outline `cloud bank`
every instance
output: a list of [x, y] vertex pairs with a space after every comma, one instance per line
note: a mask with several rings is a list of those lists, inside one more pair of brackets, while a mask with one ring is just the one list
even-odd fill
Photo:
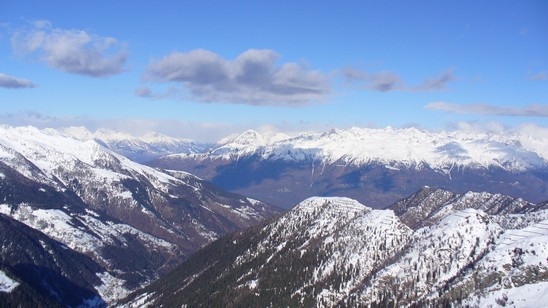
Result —
[[0, 74], [0, 87], [11, 89], [29, 88], [33, 88], [37, 86], [30, 81], [30, 80], [18, 78], [1, 73]]
[[424, 106], [426, 109], [439, 111], [443, 111], [452, 113], [465, 114], [490, 115], [501, 116], [510, 116], [533, 117], [548, 117], [548, 104], [536, 104], [525, 106], [520, 108], [514, 107], [507, 107], [484, 104], [469, 104], [467, 105], [444, 102], [432, 102]]
[[71, 73], [94, 77], [104, 77], [118, 74], [123, 71], [127, 56], [125, 44], [111, 37], [101, 37], [82, 30], [69, 30], [53, 28], [49, 21], [36, 21], [30, 28], [17, 30], [11, 37], [12, 47], [16, 54], [24, 56], [35, 56], [40, 61], [44, 62], [52, 68]]
[[427, 92], [444, 90], [448, 84], [456, 79], [451, 69], [447, 70], [438, 76], [424, 80], [421, 84], [413, 86], [406, 83], [398, 74], [388, 71], [373, 73], [369, 73], [350, 67], [340, 70], [343, 77], [348, 84], [356, 85], [360, 88], [365, 89], [383, 92], [397, 91], [418, 92]]
[[[187, 52], [174, 52], [158, 60], [152, 59], [143, 76], [144, 81], [160, 83], [173, 83], [182, 85], [183, 89], [189, 93], [192, 98], [200, 102], [210, 102], [233, 103], [253, 105], [276, 105], [291, 106], [317, 103], [325, 100], [331, 92], [331, 86], [327, 76], [318, 71], [311, 70], [304, 65], [293, 63], [278, 64], [279, 55], [271, 50], [263, 50], [251, 49], [244, 52], [232, 60], [225, 59], [217, 54], [207, 50], [198, 49]], [[144, 86], [136, 91], [137, 96], [151, 97], [151, 93]]]

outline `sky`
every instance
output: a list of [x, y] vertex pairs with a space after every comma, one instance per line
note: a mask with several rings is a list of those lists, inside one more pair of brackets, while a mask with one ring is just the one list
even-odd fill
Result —
[[0, 0], [0, 124], [46, 127], [85, 126], [92, 130], [103, 127], [139, 134], [149, 130], [201, 141], [214, 141], [229, 134], [248, 129], [285, 132], [320, 131], [335, 127], [415, 127], [428, 130], [477, 129], [502, 130], [523, 126], [548, 128], [548, 1], [342, 1], [100, 1], [40, 1]]

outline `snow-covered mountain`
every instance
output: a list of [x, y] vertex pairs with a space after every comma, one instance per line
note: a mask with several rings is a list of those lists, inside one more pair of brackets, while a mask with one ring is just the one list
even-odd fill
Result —
[[[187, 173], [175, 171], [166, 172], [141, 165], [113, 152], [95, 140], [80, 141], [56, 130], [2, 126], [0, 130], [0, 218], [19, 222], [50, 239], [31, 243], [42, 252], [41, 256], [32, 258], [32, 266], [45, 269], [38, 273], [48, 273], [77, 284], [62, 266], [56, 254], [59, 249], [70, 250], [75, 256], [89, 258], [87, 270], [93, 272], [92, 277], [82, 283], [87, 291], [79, 294], [93, 294], [97, 297], [78, 299], [110, 302], [125, 296], [128, 292], [149, 282], [168, 270], [199, 248], [222, 235], [257, 223], [278, 211], [259, 201], [223, 191], [213, 185]], [[40, 283], [40, 275], [34, 275], [38, 285], [33, 285], [25, 271], [18, 271], [23, 265], [17, 250], [13, 250], [14, 257], [9, 259], [15, 244], [10, 236], [3, 242], [0, 267], [12, 279], [24, 285], [34, 287], [35, 292], [50, 291], [51, 298], [65, 304], [78, 305], [74, 301], [64, 302], [65, 298], [52, 296], [61, 290]], [[41, 260], [53, 259], [55, 266], [48, 267]], [[9, 232], [29, 232], [12, 230]]]
[[444, 132], [434, 133], [413, 128], [401, 129], [388, 128], [384, 129], [353, 128], [341, 130], [334, 129], [328, 132], [317, 134], [302, 134], [292, 138], [283, 136], [267, 137], [253, 131], [247, 131], [240, 135], [221, 140], [205, 153], [181, 154], [171, 155], [149, 162], [151, 166], [188, 171], [213, 182], [221, 187], [288, 207], [310, 196], [319, 195], [327, 196], [334, 195], [351, 197], [366, 203], [386, 206], [425, 185], [441, 187], [456, 191], [480, 190], [515, 195], [537, 202], [548, 198], [548, 136], [521, 133], [511, 134], [502, 134], [471, 132]]
[[175, 153], [187, 154], [202, 153], [211, 145], [205, 143], [201, 143], [188, 139], [175, 138], [156, 132], [150, 132], [138, 137], [125, 133], [108, 129], [99, 129], [93, 132], [84, 127], [68, 127], [58, 130], [64, 133], [82, 141], [95, 140], [101, 143], [113, 151], [123, 155], [137, 162], [144, 162], [167, 155]]
[[229, 303], [234, 306], [368, 307], [407, 306], [413, 305], [436, 307], [447, 305], [512, 305], [518, 307], [530, 307], [543, 306], [548, 296], [548, 204], [534, 204], [507, 196], [472, 192], [457, 194], [438, 189], [424, 188], [415, 194], [394, 204], [390, 209], [376, 210], [351, 199], [335, 197], [316, 197], [305, 200], [283, 216], [262, 225], [218, 240], [199, 251], [172, 272], [124, 301], [124, 307], [167, 306], [217, 306]]
[[[206, 153], [207, 157], [230, 159], [245, 156], [259, 156], [264, 159], [271, 159], [300, 162], [305, 161], [319, 165], [339, 163], [358, 166], [374, 162], [382, 163], [388, 168], [412, 167], [419, 168], [426, 166], [443, 173], [450, 177], [452, 172], [456, 172], [461, 168], [482, 168], [497, 167], [512, 171], [518, 171], [548, 166], [548, 152], [543, 152], [531, 139], [523, 135], [499, 135], [490, 133], [452, 132], [434, 133], [413, 128], [395, 129], [389, 127], [385, 129], [353, 128], [342, 130], [335, 129], [321, 134], [302, 134], [292, 138], [268, 138], [255, 131], [247, 131], [235, 137], [222, 139]], [[203, 153], [181, 153], [182, 155], [204, 157]], [[522, 144], [521, 140], [529, 140], [528, 146]], [[548, 140], [542, 140], [547, 144]]]

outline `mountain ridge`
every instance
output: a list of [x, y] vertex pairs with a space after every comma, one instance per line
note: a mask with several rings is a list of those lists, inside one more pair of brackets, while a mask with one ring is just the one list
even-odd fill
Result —
[[[453, 197], [452, 193], [426, 188], [389, 209], [383, 210], [374, 209], [347, 198], [312, 198], [304, 201], [285, 214], [250, 229], [223, 237], [199, 251], [169, 274], [123, 301], [121, 307], [140, 305], [194, 306], [224, 304], [230, 306], [283, 306], [350, 307], [399, 305], [412, 306], [467, 305], [523, 305], [528, 301], [537, 302], [519, 291], [527, 289], [542, 298], [548, 297], [548, 264], [545, 258], [548, 248], [548, 212], [545, 207], [514, 207], [512, 202], [504, 202], [495, 207], [484, 201], [507, 199], [484, 193], [470, 193]], [[411, 220], [402, 220], [414, 207], [424, 211], [435, 208], [422, 226]], [[448, 195], [433, 208], [429, 202], [428, 195]]]
[[[38, 232], [52, 240], [63, 244], [63, 248], [92, 259], [97, 268], [94, 274], [95, 284], [86, 286], [102, 301], [110, 303], [125, 296], [129, 292], [155, 279], [197, 249], [224, 234], [258, 223], [279, 210], [259, 201], [224, 191], [188, 173], [177, 171], [166, 172], [136, 163], [93, 140], [80, 141], [55, 130], [41, 130], [30, 127], [0, 127], [0, 214]], [[1, 266], [14, 266], [15, 258], [9, 262], [2, 258]], [[44, 260], [51, 254], [49, 249], [42, 249]], [[28, 277], [21, 282], [28, 282]]]

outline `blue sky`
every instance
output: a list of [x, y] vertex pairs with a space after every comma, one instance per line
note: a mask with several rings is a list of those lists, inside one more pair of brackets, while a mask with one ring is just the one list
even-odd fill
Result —
[[526, 123], [547, 127], [548, 119], [548, 1], [538, 1], [285, 1], [60, 1], [56, 2], [0, 0], [0, 123], [16, 125], [56, 126], [83, 125], [93, 129], [107, 127], [138, 133], [150, 129], [182, 137], [211, 141], [228, 134], [250, 128], [291, 132], [355, 126], [386, 127], [415, 126], [426, 129], [449, 129], [463, 127], [517, 127]]

